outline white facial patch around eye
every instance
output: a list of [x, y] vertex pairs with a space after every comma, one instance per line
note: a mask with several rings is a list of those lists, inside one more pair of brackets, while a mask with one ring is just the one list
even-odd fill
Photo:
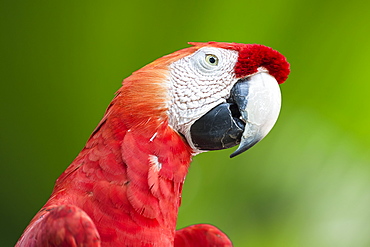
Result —
[[[221, 103], [226, 101], [229, 96], [230, 90], [237, 80], [234, 73], [234, 68], [238, 58], [238, 51], [212, 47], [202, 47], [194, 53], [175, 62], [170, 65], [169, 85], [169, 89], [171, 101], [169, 104], [169, 124], [176, 130], [185, 135], [187, 135], [192, 124], [211, 109]], [[207, 55], [213, 55], [217, 57], [217, 65], [212, 65], [206, 61]]]

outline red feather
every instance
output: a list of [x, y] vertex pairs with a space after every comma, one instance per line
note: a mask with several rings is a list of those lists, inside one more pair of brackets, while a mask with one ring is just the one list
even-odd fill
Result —
[[232, 243], [226, 235], [214, 226], [206, 224], [200, 224], [198, 225], [193, 225], [177, 231], [176, 233], [174, 246], [177, 247], [231, 247]]

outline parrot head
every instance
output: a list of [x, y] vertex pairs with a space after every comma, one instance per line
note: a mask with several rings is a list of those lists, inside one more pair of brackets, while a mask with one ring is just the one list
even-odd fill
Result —
[[[272, 128], [278, 117], [281, 105], [281, 95], [279, 85], [286, 80], [290, 71], [289, 64], [282, 54], [266, 46], [254, 44], [224, 43], [215, 42], [201, 43], [191, 42], [192, 47], [183, 49], [158, 59], [137, 71], [123, 81], [123, 86], [117, 94], [125, 98], [121, 104], [125, 107], [124, 111], [132, 120], [131, 125], [136, 122], [136, 126], [153, 123], [156, 127], [160, 123], [166, 122], [172, 129], [183, 137], [191, 148], [194, 154], [206, 151], [224, 149], [239, 145], [238, 149], [230, 155], [233, 157], [247, 150], [265, 137]], [[152, 137], [153, 138], [156, 132], [154, 128]], [[142, 97], [137, 97], [138, 93]]]

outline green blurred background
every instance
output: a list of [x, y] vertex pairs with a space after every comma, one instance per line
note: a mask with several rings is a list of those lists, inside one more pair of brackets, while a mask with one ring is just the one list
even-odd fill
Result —
[[188, 46], [187, 41], [221, 41], [265, 44], [283, 53], [291, 64], [292, 73], [286, 83], [281, 86], [283, 97], [283, 108], [278, 122], [272, 131], [261, 143], [242, 155], [232, 159], [227, 158], [233, 149], [202, 154], [194, 158], [184, 189], [183, 201], [178, 220], [178, 227], [196, 223], [210, 223], [218, 226], [230, 236], [236, 246], [271, 247], [327, 247], [370, 246], [370, 155], [368, 150], [370, 135], [370, 83], [368, 70], [370, 65], [370, 1], [295, 1], [291, 0], [239, 1], [235, 0], [189, 1], [48, 1], [44, 0], [26, 1], [1, 0], [0, 5], [0, 63], [0, 108], [0, 193], [0, 238], [1, 246], [13, 246], [30, 220], [48, 198], [55, 180], [80, 151], [124, 78], [134, 71], [161, 56]]

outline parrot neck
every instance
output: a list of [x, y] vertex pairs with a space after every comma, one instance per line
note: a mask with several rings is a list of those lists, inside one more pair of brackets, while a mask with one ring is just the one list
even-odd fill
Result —
[[[192, 156], [192, 150], [184, 139], [168, 125], [167, 121], [151, 118], [143, 124], [134, 126], [126, 123], [128, 119], [122, 111], [113, 105], [108, 110], [106, 115], [92, 135], [84, 148], [75, 160], [65, 172], [57, 181], [53, 194], [46, 206], [54, 204], [74, 204], [86, 212], [94, 221], [103, 241], [108, 242], [120, 235], [120, 240], [114, 240], [117, 246], [122, 246], [125, 241], [140, 241], [144, 243], [159, 243], [154, 246], [171, 246], [175, 233], [178, 210], [181, 200], [182, 186], [184, 182]], [[157, 241], [164, 241], [164, 244]]]
[[100, 234], [102, 241], [108, 243], [115, 243], [111, 246], [124, 246], [124, 243], [138, 242], [146, 246], [169, 246], [173, 245], [178, 209], [180, 205], [182, 188], [193, 153], [185, 139], [168, 125], [168, 86], [167, 82], [168, 69], [167, 64], [157, 62], [148, 65], [124, 80], [123, 85], [109, 106], [102, 120], [92, 134], [85, 147], [74, 161], [60, 177], [57, 181], [53, 194], [47, 204], [74, 204], [86, 212], [93, 220]]

